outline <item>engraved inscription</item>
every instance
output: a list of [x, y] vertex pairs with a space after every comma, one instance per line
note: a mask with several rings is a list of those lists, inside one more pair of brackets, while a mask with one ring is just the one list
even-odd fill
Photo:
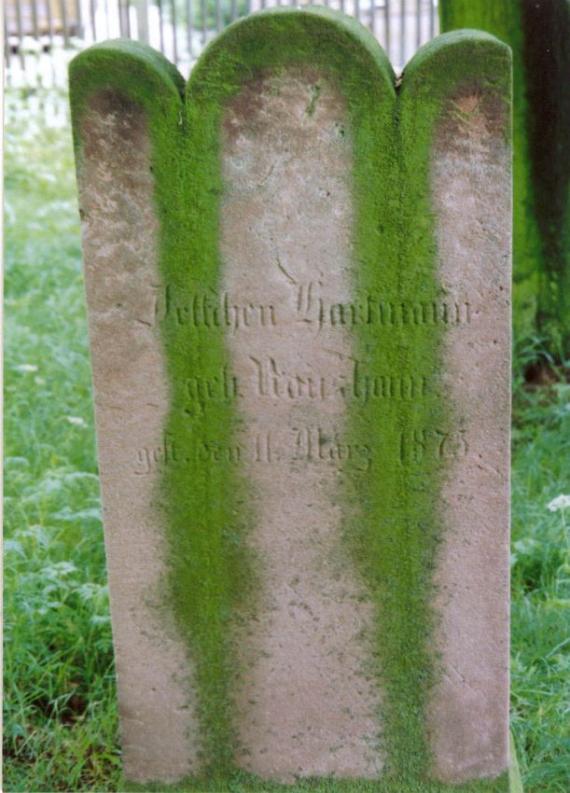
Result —
[[344, 442], [338, 432], [328, 433], [324, 432], [321, 427], [293, 429], [296, 434], [294, 461], [321, 462], [331, 462], [337, 464], [348, 462], [354, 462], [357, 470], [366, 471], [370, 469], [373, 454], [370, 446], [362, 444], [352, 444]]
[[304, 324], [317, 332], [326, 327], [350, 329], [359, 326], [371, 326], [381, 328], [391, 328], [433, 326], [457, 326], [471, 324], [473, 311], [470, 301], [461, 297], [427, 301], [392, 300], [376, 293], [362, 292], [351, 302], [335, 302], [326, 298], [322, 281], [312, 281], [302, 284], [288, 283], [287, 300], [261, 301], [254, 299], [245, 301], [236, 299], [227, 292], [201, 291], [180, 293], [171, 285], [162, 286], [154, 285], [146, 317], [138, 317], [139, 323], [153, 328], [165, 321], [200, 331], [227, 331], [233, 334], [238, 332], [268, 330], [291, 322]]
[[314, 374], [311, 370], [301, 373], [288, 372], [271, 356], [261, 360], [250, 356], [250, 360], [254, 368], [254, 388], [256, 396], [290, 400], [302, 399], [325, 400], [337, 397], [365, 402], [371, 399], [413, 399], [426, 395], [429, 380], [423, 376], [410, 375], [368, 374], [363, 371], [362, 362], [353, 361], [351, 376], [331, 374], [322, 375]]
[[469, 447], [464, 430], [445, 431], [441, 430], [413, 430], [400, 433], [399, 456], [402, 465], [420, 463], [427, 458], [437, 461], [460, 459], [466, 456], [469, 451]]
[[212, 291], [202, 292], [198, 291], [190, 295], [178, 296], [170, 284], [163, 288], [159, 285], [154, 285], [148, 318], [139, 318], [140, 323], [153, 327], [166, 320], [174, 322], [177, 326], [189, 326], [195, 329], [218, 330], [228, 330], [234, 333], [240, 330], [250, 328], [259, 329], [276, 325], [275, 307], [271, 304], [247, 303], [237, 303], [225, 292], [220, 295]]
[[352, 328], [365, 325], [383, 327], [458, 325], [471, 323], [471, 304], [467, 301], [444, 300], [423, 302], [407, 301], [392, 301], [380, 295], [363, 291], [354, 302], [332, 302], [320, 294], [319, 290], [323, 285], [320, 281], [298, 286], [296, 305], [297, 320], [315, 326], [320, 330], [324, 327], [334, 327]]
[[151, 447], [142, 447], [137, 453], [134, 474], [138, 476], [151, 474], [155, 471], [165, 467], [179, 464], [182, 460], [173, 439], [169, 434], [165, 433], [162, 441], [160, 445]]
[[185, 383], [185, 391], [187, 396], [190, 401], [203, 404], [209, 402], [223, 402], [230, 401], [243, 394], [237, 377], [232, 374], [227, 365], [222, 367], [218, 375], [208, 378], [197, 376], [188, 378]]
[[338, 431], [316, 426], [312, 427], [292, 427], [288, 431], [262, 430], [253, 433], [247, 439], [233, 443], [222, 443], [209, 439], [197, 439], [190, 453], [191, 457], [184, 457], [177, 443], [170, 435], [166, 434], [161, 444], [155, 447], [144, 447], [138, 450], [133, 473], [138, 476], [148, 475], [164, 469], [184, 465], [192, 460], [209, 465], [225, 463], [238, 464], [242, 461], [266, 465], [280, 464], [291, 465], [298, 463], [341, 465], [352, 462], [354, 470], [364, 472], [370, 469], [374, 455], [371, 447], [363, 444], [347, 443]]
[[[209, 464], [250, 462], [270, 465], [303, 463], [318, 464], [330, 464], [340, 468], [349, 463], [354, 471], [366, 472], [370, 470], [376, 457], [375, 448], [369, 444], [348, 443], [335, 426], [329, 428], [318, 426], [294, 426], [285, 431], [259, 429], [250, 434], [247, 439], [232, 443], [223, 443], [210, 439], [197, 439], [191, 451], [191, 457], [183, 457], [175, 439], [166, 433], [160, 445], [153, 447], [144, 447], [138, 450], [133, 471], [136, 476], [147, 475], [167, 467], [183, 465], [193, 460], [203, 464]], [[463, 458], [469, 453], [469, 446], [465, 431], [423, 430], [411, 430], [400, 433], [396, 457], [401, 465], [419, 464], [426, 460], [436, 462]]]
[[300, 400], [321, 401], [340, 399], [364, 404], [372, 400], [415, 400], [427, 394], [432, 384], [427, 376], [412, 374], [371, 374], [366, 372], [362, 363], [353, 359], [350, 376], [336, 372], [321, 374], [306, 366], [299, 371], [289, 371], [272, 356], [257, 358], [250, 355], [250, 379], [239, 378], [231, 372], [227, 365], [222, 367], [217, 375], [208, 378], [197, 376], [186, 379], [185, 392], [192, 405], [185, 410], [189, 416], [194, 414], [193, 406], [197, 403], [203, 405], [213, 402], [229, 402], [250, 393], [259, 398], [292, 402]]

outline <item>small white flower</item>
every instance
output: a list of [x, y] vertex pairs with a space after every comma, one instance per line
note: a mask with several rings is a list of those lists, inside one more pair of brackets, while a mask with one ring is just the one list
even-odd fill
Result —
[[24, 363], [16, 366], [15, 369], [22, 373], [34, 373], [38, 371], [38, 366], [33, 364]]
[[66, 416], [66, 420], [71, 424], [75, 426], [85, 428], [88, 426], [87, 425], [83, 418], [79, 417], [71, 416]]
[[554, 512], [568, 508], [570, 508], [570, 495], [561, 494], [552, 500], [547, 506], [549, 511]]

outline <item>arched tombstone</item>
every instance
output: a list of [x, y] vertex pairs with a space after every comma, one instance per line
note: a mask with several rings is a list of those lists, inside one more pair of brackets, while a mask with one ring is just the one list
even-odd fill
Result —
[[220, 791], [239, 770], [253, 780], [333, 779], [331, 790], [349, 790], [356, 779], [364, 790], [443, 791], [465, 782], [482, 791], [508, 791], [508, 612], [510, 269], [510, 62], [508, 49], [492, 37], [471, 31], [444, 35], [421, 50], [398, 80], [375, 40], [356, 23], [336, 13], [316, 9], [263, 12], [234, 24], [211, 45], [195, 67], [186, 89], [173, 67], [147, 47], [123, 41], [94, 46], [73, 60], [70, 75], [93, 365], [100, 465], [126, 777], [139, 782], [181, 783], [197, 791], [214, 778]]

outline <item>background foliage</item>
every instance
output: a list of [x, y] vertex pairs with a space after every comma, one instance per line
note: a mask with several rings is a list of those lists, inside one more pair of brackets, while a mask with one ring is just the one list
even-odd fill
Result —
[[[41, 122], [44, 113], [20, 96], [8, 95], [8, 104], [14, 106], [6, 132], [6, 248], [5, 589], [5, 671], [4, 790], [9, 791], [120, 791], [120, 766], [112, 650], [94, 440], [90, 372], [70, 128]], [[512, 719], [527, 793], [568, 793], [570, 730], [568, 692], [570, 677], [570, 506], [554, 499], [570, 492], [570, 391], [562, 365], [547, 357], [548, 339], [518, 339], [515, 356], [512, 574], [513, 578]]]

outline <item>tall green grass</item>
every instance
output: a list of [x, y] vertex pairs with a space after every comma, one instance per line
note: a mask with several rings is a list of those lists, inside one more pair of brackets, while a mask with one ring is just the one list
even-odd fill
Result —
[[[70, 128], [53, 128], [37, 119], [16, 96], [8, 97], [21, 108], [6, 129], [5, 479], [5, 665], [4, 790], [9, 791], [120, 791], [120, 765], [113, 663], [93, 427], [90, 372]], [[570, 565], [569, 542], [570, 508], [551, 511], [547, 506], [561, 494], [570, 494], [570, 390], [560, 364], [541, 368], [543, 385], [526, 385], [521, 372], [542, 355], [540, 340], [526, 340], [516, 350], [513, 482], [513, 697], [513, 725], [527, 793], [568, 793], [570, 786]]]
[[[567, 495], [570, 503], [570, 387], [568, 383], [569, 367], [552, 362], [538, 339], [533, 339], [517, 345], [515, 359], [512, 494], [512, 722], [527, 793], [567, 793], [570, 789], [570, 504], [564, 510], [553, 503], [560, 495]], [[525, 384], [522, 373], [538, 360], [541, 365], [531, 367], [539, 372], [541, 384]]]
[[18, 119], [5, 129], [5, 224], [6, 242], [5, 305], [5, 655], [4, 789], [13, 791], [116, 790], [120, 771], [111, 637], [93, 427], [90, 372], [82, 278], [79, 228], [69, 128], [50, 128], [25, 112], [25, 104]]

